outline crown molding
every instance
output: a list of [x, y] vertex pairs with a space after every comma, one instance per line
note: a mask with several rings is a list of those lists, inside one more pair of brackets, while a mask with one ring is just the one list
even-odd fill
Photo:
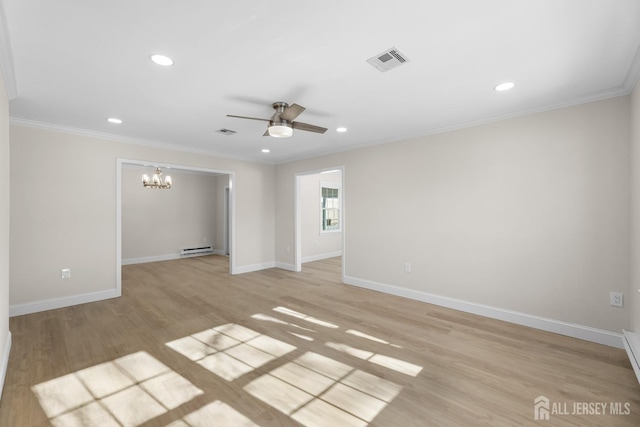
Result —
[[630, 93], [633, 91], [637, 83], [640, 79], [640, 46], [635, 54], [623, 83], [623, 88]]
[[[339, 148], [327, 150], [321, 150], [302, 154], [298, 156], [292, 156], [276, 162], [276, 164], [285, 164], [317, 157], [322, 157], [334, 154], [390, 143], [413, 140], [434, 135], [487, 125], [511, 119], [548, 112], [590, 103], [629, 95], [633, 88], [629, 89], [621, 86], [614, 88], [595, 92], [560, 103], [552, 104], [500, 114], [483, 117], [477, 119], [450, 125], [436, 126], [421, 132], [399, 135], [394, 137], [375, 140]], [[640, 54], [636, 56], [640, 59]]]
[[615, 88], [595, 92], [564, 102], [490, 116], [448, 126], [436, 126], [422, 132], [397, 136], [339, 148], [334, 147], [330, 149], [310, 152], [267, 161], [260, 161], [246, 157], [236, 156], [210, 150], [205, 150], [118, 135], [107, 133], [12, 117], [9, 121], [13, 124], [28, 127], [61, 132], [129, 144], [196, 154], [254, 163], [278, 165], [360, 149], [390, 143], [410, 140], [489, 124], [505, 120], [537, 114], [628, 95], [632, 92], [634, 86], [640, 76], [640, 49], [639, 49], [623, 85]]
[[0, 1], [0, 70], [2, 73], [7, 94], [10, 101], [18, 97], [17, 85], [15, 76], [13, 59], [7, 22], [2, 1]]
[[103, 132], [89, 130], [61, 125], [35, 121], [14, 117], [10, 117], [10, 123], [14, 125], [64, 133], [116, 142], [159, 149], [169, 150], [208, 156], [253, 163], [267, 163], [265, 162], [260, 162], [250, 158], [230, 155], [227, 153], [223, 153], [210, 150], [205, 150], [148, 140], [124, 136]]

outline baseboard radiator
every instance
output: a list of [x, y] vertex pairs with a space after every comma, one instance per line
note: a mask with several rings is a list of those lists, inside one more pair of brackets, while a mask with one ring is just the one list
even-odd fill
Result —
[[180, 254], [181, 256], [185, 256], [199, 254], [213, 253], [213, 246], [209, 245], [207, 246], [188, 248], [181, 249]]

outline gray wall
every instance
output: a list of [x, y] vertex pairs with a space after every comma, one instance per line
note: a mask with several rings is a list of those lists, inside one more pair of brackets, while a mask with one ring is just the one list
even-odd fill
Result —
[[341, 183], [341, 174], [339, 171], [331, 173], [304, 175], [300, 177], [300, 186], [299, 190], [300, 200], [301, 217], [302, 263], [334, 256], [342, 251], [342, 232], [320, 233], [320, 182], [332, 182]]
[[122, 199], [122, 255], [123, 263], [138, 260], [142, 261], [179, 255], [182, 248], [197, 247], [207, 245], [222, 248], [222, 240], [216, 236], [217, 192], [217, 179], [215, 175], [190, 173], [173, 169], [163, 169], [163, 174], [171, 176], [173, 181], [172, 188], [167, 190], [144, 188], [141, 183], [141, 177], [144, 172], [151, 177], [154, 169], [150, 167], [136, 167], [124, 165], [122, 171], [121, 189]]
[[[282, 265], [293, 264], [292, 254], [284, 249], [293, 243], [292, 177], [296, 172], [345, 165], [345, 238], [344, 256], [347, 280], [465, 301], [470, 303], [617, 332], [629, 326], [630, 309], [609, 306], [609, 291], [629, 293], [630, 267], [630, 147], [629, 96], [506, 120], [491, 124], [285, 164], [277, 167], [276, 261]], [[404, 273], [404, 262], [412, 263], [412, 273]]]
[[[42, 301], [56, 300], [114, 290], [117, 284], [117, 256], [116, 252], [117, 232], [117, 162], [118, 158], [182, 166], [235, 172], [234, 186], [236, 217], [235, 240], [237, 251], [233, 262], [240, 272], [274, 266], [274, 166], [219, 158], [215, 157], [129, 144], [59, 131], [11, 125], [11, 217], [10, 304], [24, 306]], [[60, 269], [66, 267], [71, 268], [72, 278], [60, 280]]]
[[[123, 158], [231, 171], [235, 171], [237, 267], [246, 270], [293, 264], [293, 225], [293, 182], [296, 173], [345, 165], [345, 258], [347, 278], [445, 297], [609, 331], [640, 327], [638, 308], [638, 264], [631, 261], [631, 141], [638, 156], [638, 91], [631, 95], [411, 140], [365, 148], [276, 166], [244, 162], [121, 143], [62, 132], [11, 125], [10, 205], [11, 222], [10, 303], [19, 305], [113, 289], [116, 282], [116, 159]], [[625, 292], [628, 302], [623, 310], [609, 306], [609, 291]], [[60, 268], [72, 268], [72, 279], [60, 281]], [[633, 245], [640, 241], [634, 215]], [[6, 94], [0, 116], [7, 124]], [[0, 135], [5, 160], [7, 131]], [[413, 272], [403, 272], [404, 262], [412, 262]], [[639, 184], [634, 161], [634, 188]], [[0, 278], [0, 293], [7, 283]], [[633, 206], [640, 204], [634, 192]]]

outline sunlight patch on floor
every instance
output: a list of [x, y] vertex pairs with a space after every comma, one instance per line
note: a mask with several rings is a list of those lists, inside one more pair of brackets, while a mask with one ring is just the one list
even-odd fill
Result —
[[294, 346], [259, 333], [243, 326], [234, 323], [230, 323], [206, 330], [166, 343], [169, 347], [213, 373], [228, 381], [232, 381], [296, 349]]
[[286, 322], [272, 316], [267, 315], [259, 313], [250, 316], [255, 319], [263, 321], [267, 321], [283, 325], [287, 325], [295, 328], [304, 330], [304, 331], [316, 333], [316, 331], [308, 328], [303, 327], [294, 323]]
[[[293, 360], [284, 362], [259, 376], [255, 375], [242, 387], [245, 392], [307, 427], [341, 426], [366, 426], [395, 399], [402, 389], [400, 385], [321, 354], [308, 351]], [[230, 323], [201, 331], [166, 343], [168, 347], [220, 377], [231, 382], [294, 351], [297, 347], [235, 323]], [[355, 357], [415, 377], [423, 368], [389, 356], [339, 343], [325, 342], [327, 347]], [[204, 420], [216, 419], [215, 411], [225, 411], [225, 416], [239, 425], [254, 426], [253, 422], [224, 403], [217, 401], [189, 415]], [[322, 329], [315, 331], [275, 317], [258, 313], [250, 317], [256, 320], [281, 325], [286, 332], [307, 341], [312, 341], [320, 339]], [[275, 312], [335, 330], [341, 326], [283, 307], [275, 307]], [[383, 339], [352, 329], [343, 331], [355, 340], [362, 338], [377, 344], [398, 347]], [[196, 418], [183, 417], [169, 427], [205, 425], [195, 423]], [[293, 326], [297, 331], [306, 330], [318, 335], [309, 336], [288, 330]]]
[[395, 358], [356, 348], [342, 343], [326, 342], [325, 345], [339, 351], [350, 355], [393, 370], [408, 375], [415, 377], [422, 371], [423, 367]]
[[295, 333], [293, 332], [288, 331], [288, 333], [298, 338], [302, 339], [306, 341], [314, 341], [314, 338], [304, 335]]
[[[298, 324], [283, 321], [272, 316], [267, 315], [259, 313], [251, 316], [254, 319], [264, 321], [272, 322], [277, 324], [289, 326], [309, 332], [316, 333], [317, 331], [297, 325]], [[313, 337], [295, 332], [287, 331], [290, 334], [298, 338], [302, 339], [306, 341], [314, 341]]]
[[423, 367], [418, 365], [413, 364], [396, 358], [379, 354], [376, 354], [369, 359], [367, 359], [371, 362], [410, 376], [415, 377], [422, 371]]
[[333, 323], [327, 321], [321, 320], [316, 318], [293, 310], [285, 307], [277, 307], [273, 309], [273, 310], [282, 314], [298, 318], [317, 325], [330, 328], [334, 328], [335, 329], [340, 327]]
[[244, 387], [245, 391], [308, 427], [318, 427], [330, 425], [351, 426], [365, 426], [375, 418], [401, 391], [402, 387], [392, 382], [367, 373], [317, 353], [308, 352], [293, 361], [285, 364], [252, 381]]
[[363, 427], [369, 424], [365, 421], [360, 419], [322, 400], [316, 399], [291, 417], [306, 427], [323, 427], [330, 426], [353, 427]]
[[389, 345], [396, 348], [402, 348], [401, 346], [394, 344], [382, 339], [353, 329], [350, 329], [345, 331], [345, 333], [349, 334], [370, 340], [372, 341], [381, 343]]
[[145, 352], [138, 352], [35, 385], [31, 388], [53, 426], [86, 426], [90, 425], [111, 426], [138, 426], [183, 404], [204, 393], [181, 376]]
[[217, 427], [260, 427], [230, 406], [220, 401], [215, 401], [193, 412], [179, 420], [173, 422], [166, 427], [209, 427], [214, 425]]

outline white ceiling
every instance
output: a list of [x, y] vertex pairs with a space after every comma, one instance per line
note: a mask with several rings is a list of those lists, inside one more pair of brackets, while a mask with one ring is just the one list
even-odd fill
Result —
[[[308, 2], [296, 1], [126, 0], [2, 0], [6, 22], [3, 71], [12, 64], [17, 96], [10, 102], [10, 114], [15, 123], [43, 124], [115, 135], [116, 139], [180, 147], [186, 150], [257, 161], [276, 163], [371, 144], [376, 144], [629, 93], [639, 76], [640, 0], [364, 0]], [[262, 137], [267, 123], [225, 117], [230, 114], [269, 118], [273, 112], [272, 101], [295, 102], [308, 108], [297, 120], [329, 128], [324, 135], [298, 131], [289, 139]], [[398, 48], [411, 61], [383, 74], [365, 61], [392, 46]], [[164, 53], [176, 62], [169, 68], [158, 67], [148, 59], [152, 53]], [[495, 92], [493, 86], [511, 79], [517, 86], [509, 92]], [[122, 125], [111, 125], [104, 120], [111, 115], [123, 119]], [[214, 132], [224, 127], [238, 132], [229, 137]], [[336, 133], [338, 125], [348, 127], [347, 133]], [[269, 154], [260, 153], [262, 148], [272, 149]]]

